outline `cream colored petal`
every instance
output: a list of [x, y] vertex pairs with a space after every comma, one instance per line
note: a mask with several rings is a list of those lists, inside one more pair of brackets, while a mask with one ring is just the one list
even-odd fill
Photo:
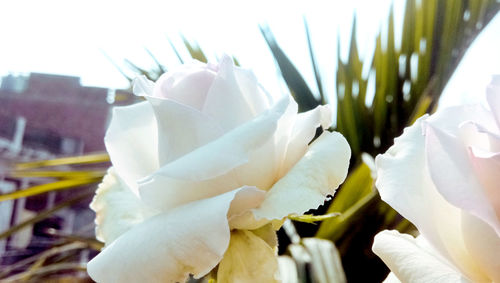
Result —
[[243, 188], [210, 198], [190, 203], [167, 212], [155, 216], [137, 225], [119, 237], [88, 263], [87, 269], [89, 274], [95, 281], [103, 283], [112, 282], [184, 282], [190, 274], [194, 274], [195, 278], [199, 278], [207, 274], [220, 262], [229, 244], [230, 233], [227, 216], [231, 203], [238, 194], [250, 188]]
[[147, 203], [158, 209], [168, 209], [192, 201], [217, 195], [248, 184], [241, 182], [234, 170], [249, 161], [251, 154], [260, 148], [269, 140], [273, 138], [279, 120], [283, 115], [288, 106], [289, 100], [283, 100], [274, 107], [248, 122], [233, 130], [216, 140], [164, 166], [159, 170], [140, 182], [140, 196]]
[[429, 253], [420, 247], [412, 236], [405, 234], [401, 234], [396, 231], [386, 231], [381, 232], [375, 236], [373, 247], [373, 252], [381, 258], [384, 262], [398, 278], [401, 282], [416, 283], [429, 283], [433, 282], [438, 283], [455, 282], [471, 282], [448, 264], [439, 258]]
[[142, 202], [120, 179], [115, 173], [113, 168], [110, 168], [98, 187], [90, 208], [96, 212], [96, 235], [98, 240], [103, 241], [107, 245], [111, 244], [114, 240], [134, 226], [142, 222], [155, 213], [145, 206]]
[[265, 197], [266, 192], [255, 187], [249, 186], [243, 186], [242, 191], [238, 193], [232, 201], [230, 208], [227, 214], [228, 220], [230, 220], [235, 217], [242, 214], [251, 209], [257, 207], [261, 204]]
[[159, 168], [159, 164], [157, 148], [157, 132], [156, 119], [151, 105], [147, 102], [143, 102], [132, 105], [123, 107], [114, 107], [112, 118], [104, 139], [107, 149], [116, 172], [134, 192], [137, 192], [137, 181], [155, 171]]
[[267, 244], [277, 252], [278, 244], [278, 239], [275, 227], [274, 228], [272, 224], [268, 224], [256, 229], [250, 231], [254, 234], [265, 241]]
[[247, 283], [260, 282], [264, 283], [271, 282], [278, 282], [278, 267], [277, 256], [272, 248], [263, 240], [251, 232], [246, 230], [235, 230], [231, 232], [231, 238], [229, 246], [219, 266], [217, 274], [217, 282], [222, 283], [230, 283], [237, 282], [242, 283], [249, 282]]
[[335, 132], [324, 132], [316, 141], [312, 143], [308, 151], [300, 161], [281, 179], [269, 190], [265, 200], [259, 207], [235, 219], [231, 223], [231, 227], [242, 229], [255, 229], [267, 223], [271, 220], [279, 220], [291, 214], [302, 214], [308, 210], [315, 208], [324, 203], [327, 195], [333, 195], [336, 189], [344, 180], [347, 174], [351, 152], [348, 144], [344, 137], [339, 133]]

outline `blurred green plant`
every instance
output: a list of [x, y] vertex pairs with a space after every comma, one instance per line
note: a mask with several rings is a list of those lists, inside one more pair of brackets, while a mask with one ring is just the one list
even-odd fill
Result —
[[[384, 43], [381, 30], [377, 37], [373, 59], [367, 62], [360, 59], [356, 38], [356, 17], [353, 21], [349, 51], [347, 61], [343, 61], [340, 55], [340, 39], [338, 43], [336, 87], [337, 119], [335, 129], [346, 137], [353, 151], [353, 165], [348, 178], [334, 198], [327, 212], [342, 214], [338, 217], [323, 221], [315, 236], [335, 241], [341, 253], [348, 281], [380, 281], [387, 274], [380, 260], [373, 255], [371, 248], [373, 236], [382, 229], [397, 229], [404, 232], [414, 232], [414, 226], [379, 199], [369, 167], [361, 161], [361, 153], [368, 153], [371, 157], [386, 151], [396, 137], [400, 135], [404, 127], [410, 125], [421, 115], [434, 111], [441, 93], [472, 41], [500, 9], [500, 2], [487, 0], [473, 1], [408, 0], [405, 7], [400, 49], [396, 41], [393, 11], [391, 7]], [[306, 21], [305, 23], [309, 51], [319, 95], [315, 95], [277, 43], [269, 28], [265, 26], [262, 31], [285, 80], [291, 92], [299, 103], [303, 102], [301, 110], [307, 111], [323, 103], [325, 97], [333, 99], [332, 95], [324, 93]], [[374, 83], [374, 95], [367, 93], [368, 83]], [[363, 72], [367, 63], [371, 72]]]
[[[261, 31], [292, 94], [300, 105], [302, 111], [307, 111], [328, 100], [337, 102], [337, 122], [334, 130], [340, 131], [348, 140], [358, 162], [361, 152], [367, 152], [373, 156], [389, 147], [393, 140], [412, 119], [422, 113], [431, 112], [435, 106], [444, 87], [472, 41], [499, 10], [500, 3], [492, 0], [466, 1], [418, 0], [407, 0], [405, 8], [400, 49], [396, 48], [393, 8], [391, 8], [384, 43], [381, 30], [376, 39], [375, 50], [371, 61], [366, 62], [361, 59], [358, 50], [356, 20], [354, 16], [347, 61], [343, 61], [340, 54], [340, 39], [337, 38], [338, 47], [337, 52], [336, 97], [325, 92], [321, 75], [319, 71], [307, 22], [304, 20], [311, 61], [319, 94], [315, 94], [297, 69], [279, 46], [269, 27], [261, 27]], [[375, 91], [372, 96], [367, 93], [368, 83], [374, 81]], [[368, 63], [370, 72], [362, 73]]]

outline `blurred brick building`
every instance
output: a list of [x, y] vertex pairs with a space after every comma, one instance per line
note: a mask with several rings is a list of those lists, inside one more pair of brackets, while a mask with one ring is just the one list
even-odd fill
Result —
[[37, 147], [43, 144], [47, 150], [57, 154], [71, 154], [104, 150], [103, 138], [109, 111], [110, 105], [107, 101], [112, 94], [108, 89], [102, 88], [81, 86], [79, 78], [33, 73], [26, 77], [9, 75], [3, 78], [0, 88], [0, 124], [3, 131], [2, 135], [8, 137], [13, 131], [17, 119], [22, 117], [26, 120], [26, 125], [23, 143], [27, 146]]
[[[82, 86], [78, 77], [33, 73], [27, 75], [9, 75], [2, 78], [0, 85], [0, 193], [6, 193], [46, 182], [43, 178], [11, 178], [6, 174], [10, 165], [16, 162], [36, 160], [101, 151], [105, 150], [103, 140], [112, 106], [129, 104], [135, 101], [135, 97], [127, 91], [117, 91], [104, 88]], [[29, 227], [5, 240], [0, 240], [0, 267], [36, 252], [41, 243], [45, 240], [42, 227], [56, 229], [66, 234], [83, 232], [92, 233], [93, 214], [88, 208], [88, 202], [59, 211], [42, 223]], [[52, 208], [58, 202], [72, 192], [61, 191], [13, 201], [0, 202], [0, 233], [40, 211]]]

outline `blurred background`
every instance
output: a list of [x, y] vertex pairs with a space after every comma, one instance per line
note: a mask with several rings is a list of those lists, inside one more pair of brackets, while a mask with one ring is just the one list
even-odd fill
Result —
[[[500, 2], [495, 0], [402, 0], [384, 1], [254, 1], [250, 2], [222, 1], [85, 1], [13, 1], [0, 3], [1, 44], [0, 55], [0, 281], [90, 281], [85, 272], [85, 264], [103, 246], [94, 237], [94, 215], [88, 206], [97, 184], [110, 164], [104, 148], [103, 139], [112, 106], [133, 104], [138, 99], [130, 92], [130, 80], [141, 73], [152, 79], [192, 58], [204, 61], [215, 61], [225, 53], [234, 57], [236, 64], [254, 71], [260, 83], [275, 97], [291, 92], [299, 104], [300, 111], [306, 111], [320, 104], [330, 103], [335, 110], [334, 129], [343, 133], [353, 149], [349, 178], [333, 199], [311, 215], [337, 211], [340, 216], [313, 225], [296, 218], [293, 231], [280, 231], [280, 254], [286, 254], [295, 261], [301, 281], [326, 282], [312, 263], [299, 260], [301, 253], [317, 256], [301, 242], [293, 243], [306, 249], [289, 248], [290, 233], [297, 233], [301, 237], [318, 237], [336, 244], [347, 282], [380, 282], [389, 271], [370, 251], [373, 235], [380, 230], [390, 228], [414, 234], [413, 226], [381, 201], [373, 187], [372, 158], [387, 149], [402, 130], [420, 116], [442, 107], [475, 102], [484, 103], [484, 90], [494, 73], [500, 74], [500, 16], [495, 17], [500, 8]], [[334, 259], [321, 257], [328, 267]]]

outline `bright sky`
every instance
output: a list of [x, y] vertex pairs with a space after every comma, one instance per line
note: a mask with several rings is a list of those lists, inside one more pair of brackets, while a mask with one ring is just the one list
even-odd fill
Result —
[[259, 23], [268, 23], [282, 47], [309, 80], [313, 80], [302, 19], [303, 13], [307, 17], [318, 58], [327, 76], [334, 77], [337, 31], [340, 30], [342, 39], [347, 43], [354, 9], [358, 7], [360, 33], [363, 41], [373, 42], [370, 38], [377, 31], [380, 20], [386, 18], [390, 1], [180, 1], [36, 1], [0, 1], [0, 22], [2, 43], [0, 47], [0, 74], [11, 72], [43, 72], [81, 76], [83, 84], [116, 88], [127, 87], [127, 82], [103, 54], [107, 54], [117, 63], [122, 65], [124, 57], [145, 67], [152, 66], [153, 62], [145, 51], [146, 47], [168, 67], [178, 63], [167, 41], [167, 35], [184, 52], [179, 33], [183, 34], [189, 39], [197, 41], [212, 59], [224, 53], [234, 54], [243, 66], [253, 69], [264, 86], [271, 91], [277, 88], [276, 66], [258, 28]]
[[[113, 88], [124, 88], [128, 86], [128, 82], [102, 53], [108, 54], [111, 59], [122, 66], [125, 58], [145, 68], [155, 65], [144, 48], [148, 49], [167, 67], [177, 65], [178, 61], [168, 43], [167, 36], [185, 53], [179, 34], [184, 34], [188, 39], [197, 41], [212, 60], [224, 53], [234, 55], [244, 67], [252, 68], [265, 88], [272, 93], [282, 91], [283, 85], [278, 81], [275, 64], [258, 28], [259, 23], [268, 23], [280, 44], [312, 86], [314, 79], [305, 38], [302, 15], [308, 20], [314, 46], [327, 89], [333, 93], [335, 73], [337, 32], [344, 43], [348, 42], [353, 13], [356, 9], [358, 17], [358, 37], [361, 54], [365, 54], [372, 48], [376, 32], [380, 29], [381, 21], [386, 22], [390, 0], [372, 1], [368, 0], [346, 1], [180, 1], [36, 1], [19, 0], [0, 2], [1, 43], [0, 48], [0, 75], [12, 72], [40, 72], [81, 76], [83, 84]], [[477, 75], [484, 69], [475, 66], [468, 70]], [[395, 0], [396, 11], [401, 10], [404, 2]], [[499, 38], [489, 52], [494, 53], [492, 48], [500, 50]], [[496, 61], [497, 73], [500, 73], [500, 64]], [[481, 64], [494, 65], [492, 60]], [[345, 43], [343, 53], [348, 50]]]

